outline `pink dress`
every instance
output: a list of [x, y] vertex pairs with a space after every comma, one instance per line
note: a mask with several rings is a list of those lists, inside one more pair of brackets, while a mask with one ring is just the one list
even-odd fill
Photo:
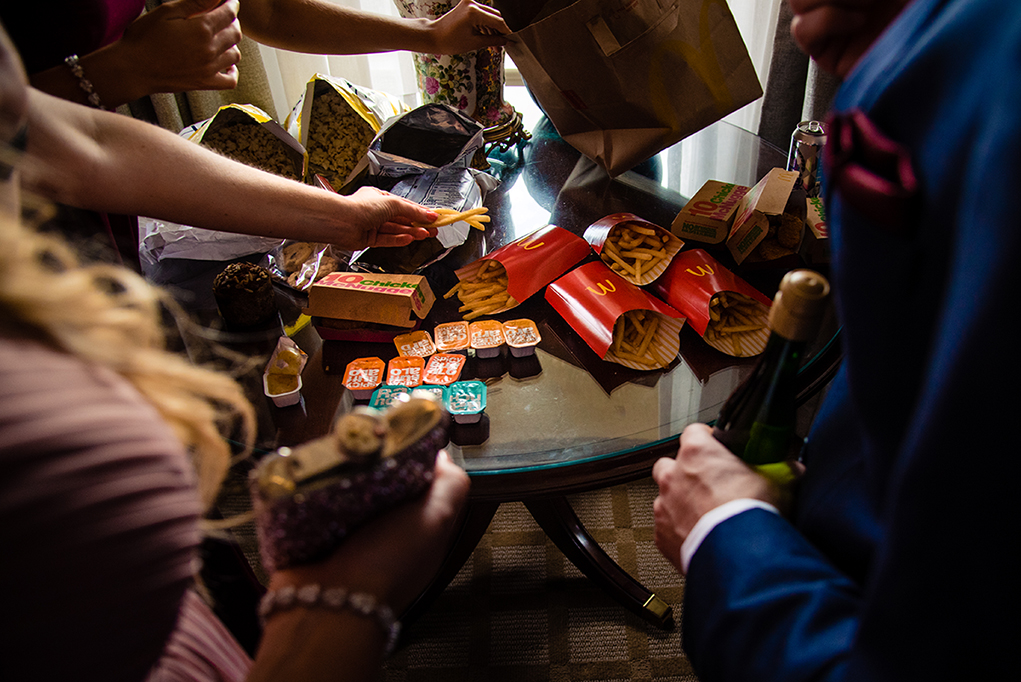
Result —
[[0, 338], [0, 583], [5, 587], [0, 622], [0, 680], [145, 680], [148, 675], [160, 680], [241, 680], [251, 661], [199, 598], [190, 591], [200, 537], [197, 524], [201, 510], [193, 473], [181, 444], [152, 407], [125, 381], [110, 371], [91, 367], [72, 357], [29, 342]]

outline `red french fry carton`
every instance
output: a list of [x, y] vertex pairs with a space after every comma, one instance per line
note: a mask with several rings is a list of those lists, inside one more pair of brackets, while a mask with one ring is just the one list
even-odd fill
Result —
[[583, 236], [607, 266], [633, 284], [641, 286], [651, 283], [665, 271], [670, 261], [680, 250], [684, 243], [670, 231], [630, 213], [616, 213], [605, 217], [590, 225]]
[[[677, 356], [679, 349], [679, 334], [684, 322], [683, 314], [627, 281], [601, 262], [591, 262], [578, 267], [554, 282], [547, 289], [545, 298], [596, 353], [601, 358], [633, 369], [648, 370], [666, 367]], [[641, 354], [628, 351], [622, 346], [620, 331], [628, 325], [623, 317], [633, 312], [644, 317], [643, 326], [652, 324], [652, 339], [646, 342]], [[638, 362], [632, 356], [642, 357]]]
[[[651, 286], [651, 290], [661, 299], [685, 315], [691, 328], [717, 350], [736, 357], [748, 357], [759, 354], [764, 350], [769, 333], [766, 321], [771, 300], [721, 264], [704, 250], [696, 249], [678, 254], [662, 276]], [[727, 314], [721, 313], [722, 309], [729, 310]]]
[[[498, 314], [513, 308], [539, 291], [591, 253], [591, 248], [585, 240], [564, 229], [554, 225], [547, 225], [496, 250], [456, 271], [459, 280], [458, 295], [463, 304], [462, 309], [465, 319], [471, 319], [483, 315]], [[495, 262], [502, 265], [506, 275], [505, 282], [501, 279], [498, 286], [484, 283]], [[496, 291], [505, 287], [508, 298], [488, 303], [490, 288]], [[476, 286], [486, 286], [484, 290], [468, 288]]]

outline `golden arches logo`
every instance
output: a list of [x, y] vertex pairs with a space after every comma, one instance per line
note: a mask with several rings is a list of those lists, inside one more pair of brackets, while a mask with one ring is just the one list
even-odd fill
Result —
[[664, 63], [670, 55], [679, 55], [692, 69], [705, 85], [720, 111], [727, 111], [733, 108], [733, 98], [726, 83], [726, 77], [721, 68], [712, 40], [709, 12], [712, 5], [718, 5], [723, 12], [730, 13], [729, 8], [724, 0], [705, 0], [702, 5], [699, 17], [698, 46], [679, 40], [666, 41], [659, 45], [651, 58], [649, 84], [650, 97], [658, 118], [662, 121], [677, 121], [677, 113], [668, 96], [664, 71]]
[[600, 291], [596, 291], [592, 286], [586, 287], [586, 288], [596, 294], [596, 295], [603, 296], [609, 293], [615, 292], [615, 285], [609, 280], [605, 280], [605, 286], [603, 282], [597, 283]]
[[691, 268], [687, 268], [685, 271], [695, 276], [703, 276], [716, 274], [710, 265], [698, 265], [698, 271], [696, 271]]
[[522, 248], [525, 250], [533, 250], [539, 248], [543, 246], [545, 242], [537, 242], [533, 240], [531, 241], [527, 241], [522, 243]]

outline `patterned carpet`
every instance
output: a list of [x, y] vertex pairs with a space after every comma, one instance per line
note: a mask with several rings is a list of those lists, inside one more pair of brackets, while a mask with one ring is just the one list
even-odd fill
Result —
[[547, 538], [521, 503], [504, 504], [498, 511], [487, 533], [461, 572], [429, 610], [407, 628], [405, 643], [386, 664], [382, 678], [387, 682], [609, 681], [613, 680], [698, 682], [681, 650], [679, 627], [683, 579], [658, 551], [653, 542], [652, 504], [657, 490], [651, 478], [570, 498], [579, 518], [603, 549], [633, 576], [674, 608], [675, 629], [662, 631], [623, 608], [583, 576]]

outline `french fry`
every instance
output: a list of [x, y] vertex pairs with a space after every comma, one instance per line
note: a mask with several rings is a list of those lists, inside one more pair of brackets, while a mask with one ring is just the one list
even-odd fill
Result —
[[450, 298], [456, 295], [461, 303], [459, 310], [464, 320], [472, 320], [487, 314], [492, 314], [514, 306], [518, 303], [507, 291], [508, 277], [502, 264], [493, 259], [482, 259], [470, 265], [467, 270], [461, 272], [461, 280], [444, 294], [444, 298]]
[[668, 364], [655, 348], [654, 341], [661, 322], [658, 315], [644, 310], [632, 310], [621, 315], [615, 323], [612, 344], [607, 357], [611, 359], [623, 360], [650, 369]]
[[659, 263], [668, 257], [667, 244], [670, 236], [659, 234], [655, 229], [631, 223], [621, 223], [611, 228], [603, 244], [602, 255], [604, 261], [616, 272], [636, 283], [641, 283], [643, 275], [655, 269]]
[[484, 223], [490, 222], [490, 217], [485, 215], [488, 211], [488, 207], [478, 207], [466, 211], [460, 212], [447, 208], [437, 208], [431, 209], [440, 216], [431, 223], [413, 223], [414, 226], [421, 227], [439, 227], [449, 225], [463, 220], [468, 223], [471, 227], [481, 230], [485, 230]]
[[754, 335], [765, 335], [767, 323], [767, 313], [765, 307], [753, 299], [743, 294], [735, 292], [719, 292], [710, 300], [709, 307], [710, 320], [703, 337], [711, 344], [721, 349], [728, 349], [731, 354], [740, 357], [751, 351], [742, 340]]

